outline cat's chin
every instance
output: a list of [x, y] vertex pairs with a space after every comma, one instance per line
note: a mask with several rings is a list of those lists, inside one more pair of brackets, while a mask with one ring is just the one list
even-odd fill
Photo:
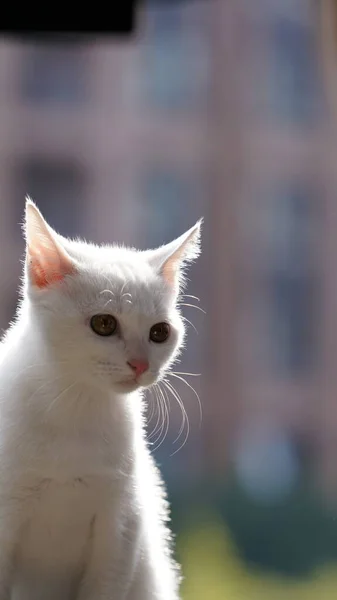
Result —
[[113, 383], [113, 389], [120, 393], [130, 393], [140, 388], [141, 386], [137, 381], [133, 380], [127, 380], [125, 381]]
[[149, 388], [155, 383], [155, 379], [150, 379], [146, 378], [146, 380], [139, 380], [131, 379], [113, 383], [113, 387], [117, 392], [127, 394], [125, 393], [130, 393], [142, 388]]

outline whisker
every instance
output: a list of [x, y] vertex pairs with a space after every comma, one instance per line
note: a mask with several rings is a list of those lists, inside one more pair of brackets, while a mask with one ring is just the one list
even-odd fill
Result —
[[152, 450], [157, 451], [160, 446], [162, 445], [165, 440], [166, 439], [169, 428], [169, 412], [167, 406], [165, 397], [159, 385], [158, 386], [158, 391], [161, 395], [163, 404], [162, 404], [164, 412], [163, 415], [164, 415], [163, 424], [163, 428], [162, 432], [163, 434], [162, 438], [158, 444], [158, 445]]
[[158, 399], [156, 385], [153, 387], [153, 391], [155, 396], [155, 408], [157, 408], [157, 420], [155, 425], [150, 434], [149, 433], [149, 438], [151, 438], [155, 435], [156, 435], [158, 430], [160, 419], [162, 415], [161, 413], [161, 409], [160, 400]]
[[31, 395], [27, 400], [26, 403], [28, 404], [37, 393], [41, 390], [48, 386], [49, 386], [60, 379], [62, 379], [66, 376], [63, 374], [51, 380], [49, 380], [45, 382], [36, 389], [34, 391]]
[[[76, 415], [77, 417], [77, 430], [79, 434], [80, 432], [80, 417], [82, 416], [83, 410], [87, 407], [89, 402], [90, 402], [90, 397], [89, 397], [84, 394], [84, 399], [82, 396], [82, 401], [78, 402], [78, 401], [82, 394], [82, 390], [81, 387], [78, 396], [77, 394], [76, 401], [72, 404], [75, 404], [75, 408], [77, 408], [77, 411], [75, 411], [74, 422], [74, 431], [76, 431]], [[101, 437], [107, 441], [104, 437], [102, 433], [102, 431], [100, 431]], [[98, 410], [97, 405], [97, 403], [95, 403], [96, 412]]]
[[200, 302], [200, 298], [197, 297], [192, 295], [187, 294], [183, 294], [182, 297], [187, 298], [189, 298], [197, 300], [199, 302]]
[[[181, 399], [179, 399], [175, 396], [173, 397], [177, 400], [182, 416], [182, 422], [177, 436], [173, 442], [174, 445], [180, 438], [183, 432], [185, 426], [187, 415], [186, 410], [185, 412], [184, 407]], [[170, 406], [170, 404], [166, 386], [165, 387], [165, 382], [163, 382], [164, 386], [163, 390], [162, 388], [162, 393], [165, 394], [166, 399], [169, 406]], [[171, 389], [170, 392], [172, 393]]]
[[[130, 282], [130, 279], [127, 279], [123, 284], [119, 293], [119, 304], [122, 309], [122, 303], [124, 295], [128, 295], [128, 293], [126, 291], [124, 294], [124, 291], [126, 287]], [[130, 300], [128, 300], [126, 301], [130, 303]]]
[[[111, 287], [113, 287], [113, 283], [112, 282], [107, 275], [102, 273], [102, 275]], [[115, 293], [110, 289], [109, 289], [105, 290], [105, 291], [113, 295], [114, 297], [115, 295]]]
[[193, 304], [185, 303], [179, 303], [180, 306], [184, 306], [194, 308], [200, 311], [204, 314], [207, 314], [205, 310], [200, 307]]
[[177, 438], [173, 443], [176, 443], [179, 439], [183, 431], [186, 422], [186, 432], [184, 440], [177, 450], [176, 450], [169, 456], [172, 456], [182, 449], [186, 443], [189, 436], [190, 430], [189, 419], [182, 401], [179, 395], [175, 389], [172, 385], [168, 380], [163, 380], [165, 387], [170, 391], [172, 395], [176, 400], [181, 410], [182, 414], [183, 423]]
[[151, 395], [149, 399], [151, 402], [151, 411], [149, 415], [148, 413], [148, 420], [149, 424], [151, 422], [155, 415], [156, 409], [157, 411], [157, 420], [155, 425], [151, 432], [150, 434], [149, 432], [149, 437], [153, 436], [158, 424], [158, 407], [157, 402], [158, 402], [155, 391], [155, 386], [152, 387], [154, 388], [150, 388]]
[[[161, 399], [162, 413], [163, 418], [162, 422], [161, 433], [162, 438], [159, 438], [157, 441], [158, 445], [153, 450], [157, 450], [164, 440], [167, 434], [169, 418], [168, 411], [164, 396], [163, 395], [160, 386], [158, 386], [157, 390], [159, 395]], [[159, 439], [161, 440], [159, 443]]]
[[169, 374], [183, 382], [187, 387], [189, 387], [196, 397], [198, 402], [200, 418], [199, 423], [199, 428], [201, 428], [202, 420], [203, 419], [202, 406], [201, 401], [199, 395], [190, 383], [188, 382], [181, 376], [183, 374], [179, 374], [176, 372], [170, 372]]
[[78, 401], [81, 395], [81, 388], [79, 392], [75, 399], [74, 397], [72, 404], [71, 402], [71, 407], [75, 407], [74, 417], [73, 422], [73, 430], [75, 436], [77, 432], [78, 434], [79, 432], [79, 427], [77, 426], [79, 419], [79, 417], [83, 408], [83, 403], [79, 402]]
[[[162, 402], [162, 398], [158, 395], [158, 391], [156, 387], [156, 394], [158, 402], [158, 407], [160, 415], [161, 423], [158, 428], [156, 432], [157, 436], [153, 442], [152, 440], [152, 445], [155, 446], [155, 444], [159, 441], [163, 431], [164, 427], [165, 415]], [[154, 447], [154, 452], [156, 449], [156, 447]]]
[[100, 295], [104, 293], [107, 293], [113, 296], [115, 296], [115, 294], [112, 290], [108, 289], [105, 289], [101, 291], [100, 294]]
[[183, 315], [182, 319], [192, 326], [192, 327], [198, 336], [198, 331], [194, 324], [188, 319], [184, 316]]
[[168, 387], [168, 382], [165, 382], [165, 385], [170, 392], [177, 401], [180, 407], [182, 414], [182, 425], [180, 429], [179, 433], [176, 439], [173, 443], [176, 443], [180, 438], [183, 432], [186, 422], [186, 431], [184, 439], [182, 443], [170, 456], [174, 455], [183, 448], [187, 441], [189, 434], [189, 421], [187, 415], [187, 414], [183, 405], [179, 398], [178, 398], [174, 389], [169, 386]]
[[189, 376], [198, 377], [202, 375], [199, 373], [193, 373], [185, 372], [171, 371], [173, 372], [169, 372], [169, 374], [174, 373], [178, 375], [182, 375]]
[[[185, 425], [185, 415], [184, 415], [179, 401], [177, 401], [182, 415], [182, 422], [177, 436], [174, 441], [173, 439], [173, 443], [174, 445], [181, 436]], [[165, 394], [166, 397], [169, 404], [169, 399], [166, 386], [165, 387], [165, 382], [163, 382]], [[170, 391], [172, 394], [171, 390]]]
[[104, 303], [104, 308], [111, 302], [114, 300], [111, 298], [110, 299], [109, 298], [105, 304]]
[[121, 298], [123, 295], [124, 290], [126, 286], [127, 284], [128, 286], [129, 280], [126, 280], [122, 286], [120, 293]]
[[74, 382], [73, 382], [60, 392], [53, 400], [45, 412], [45, 415], [49, 413], [58, 400], [68, 391], [76, 385], [77, 385], [78, 382], [76, 381]]
[[16, 379], [28, 370], [40, 367], [45, 367], [51, 365], [56, 365], [65, 364], [69, 361], [64, 360], [62, 361], [58, 361], [50, 360], [50, 361], [43, 363], [35, 363], [26, 367], [21, 370], [16, 374], [15, 379]]
[[153, 396], [154, 390], [151, 388], [149, 389], [150, 395], [146, 397], [147, 403], [147, 421], [150, 423], [154, 415], [154, 408], [155, 404], [153, 400]]

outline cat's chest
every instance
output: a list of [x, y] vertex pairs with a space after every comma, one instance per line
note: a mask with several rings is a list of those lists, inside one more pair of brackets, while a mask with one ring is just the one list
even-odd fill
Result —
[[64, 478], [71, 479], [75, 481], [86, 476], [94, 476], [109, 479], [114, 478], [115, 473], [119, 471], [121, 457], [123, 453], [118, 452], [113, 444], [107, 444], [103, 439], [93, 438], [89, 437], [77, 440], [76, 437], [68, 439], [52, 441], [44, 445], [45, 451], [43, 456], [39, 456], [37, 452], [32, 458], [31, 464], [35, 465], [37, 469], [47, 477]]
[[[7, 454], [10, 458], [13, 467], [12, 472], [18, 471], [41, 479], [59, 481], [76, 481], [80, 478], [84, 479], [93, 477], [108, 481], [119, 479], [121, 474], [125, 471], [125, 457], [131, 456], [126, 439], [123, 444], [119, 438], [109, 439], [97, 432], [82, 434], [50, 436], [43, 431], [32, 435], [23, 436], [20, 443]], [[72, 497], [74, 490], [71, 485], [66, 492]]]
[[34, 500], [30, 504], [30, 509], [21, 532], [18, 560], [23, 568], [34, 569], [34, 565], [45, 564], [46, 569], [57, 564], [60, 568], [64, 564], [69, 566], [78, 564], [89, 541], [96, 520], [108, 502], [109, 489], [105, 482], [78, 478], [73, 478], [62, 482], [46, 479], [36, 480], [32, 489]]

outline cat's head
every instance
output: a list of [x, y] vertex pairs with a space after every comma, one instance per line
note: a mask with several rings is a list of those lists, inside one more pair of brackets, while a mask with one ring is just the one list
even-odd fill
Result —
[[26, 255], [24, 286], [24, 301], [34, 327], [49, 360], [54, 361], [74, 375], [77, 380], [121, 393], [127, 393], [137, 388], [150, 386], [160, 378], [176, 358], [182, 346], [184, 338], [184, 323], [177, 303], [184, 280], [184, 268], [200, 254], [200, 222], [171, 243], [154, 250], [141, 251], [117, 246], [98, 246], [81, 241], [68, 240], [55, 232], [46, 222], [32, 201], [27, 198], [25, 223]]

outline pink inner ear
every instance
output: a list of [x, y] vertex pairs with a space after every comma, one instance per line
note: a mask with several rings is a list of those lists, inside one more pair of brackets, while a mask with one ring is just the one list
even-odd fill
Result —
[[170, 260], [170, 258], [163, 266], [162, 270], [162, 274], [167, 283], [171, 284], [169, 285], [174, 285], [175, 283], [176, 278], [177, 274], [177, 263], [174, 259]]
[[179, 272], [179, 264], [181, 260], [184, 250], [184, 246], [182, 246], [171, 256], [167, 259], [162, 268], [162, 274], [166, 281], [171, 285], [175, 285], [178, 272]]
[[45, 288], [52, 284], [63, 280], [66, 275], [74, 274], [75, 268], [70, 259], [58, 248], [56, 246], [39, 248], [39, 246], [32, 245], [29, 248], [27, 257], [30, 276], [34, 285], [41, 289]]

